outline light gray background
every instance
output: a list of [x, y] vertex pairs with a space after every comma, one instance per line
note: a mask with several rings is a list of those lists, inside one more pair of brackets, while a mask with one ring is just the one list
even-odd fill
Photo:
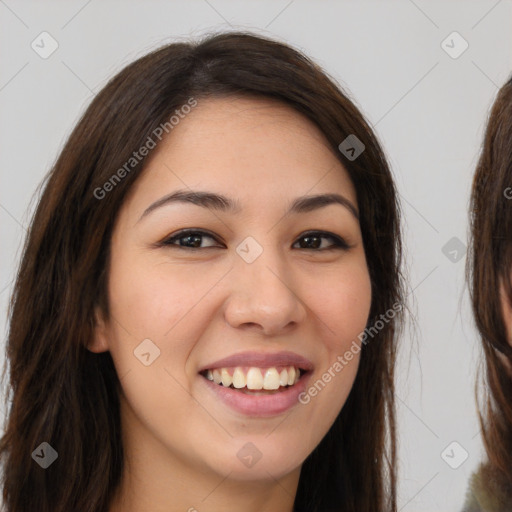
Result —
[[[305, 51], [350, 91], [350, 95], [372, 123], [390, 159], [403, 204], [406, 253], [410, 282], [410, 307], [417, 313], [417, 337], [406, 329], [398, 371], [397, 403], [399, 408], [400, 464], [399, 509], [406, 512], [455, 511], [462, 506], [468, 477], [480, 459], [482, 449], [474, 403], [474, 383], [477, 365], [481, 358], [464, 283], [465, 257], [453, 263], [441, 250], [454, 237], [467, 244], [467, 205], [472, 175], [488, 110], [498, 90], [512, 70], [512, 3], [508, 0], [443, 2], [421, 0], [379, 1], [238, 1], [212, 0], [133, 2], [93, 1], [48, 2], [0, 0], [0, 174], [0, 215], [1, 227], [0, 294], [3, 334], [5, 339], [7, 305], [36, 187], [50, 167], [83, 109], [111, 76], [129, 62], [160, 44], [182, 37], [198, 36], [210, 30], [249, 29], [281, 39]], [[43, 31], [47, 31], [59, 42], [58, 50], [45, 60], [33, 51], [30, 43]], [[450, 57], [440, 45], [451, 32], [458, 31], [470, 46], [457, 60]], [[456, 463], [465, 449], [470, 456], [458, 469], [452, 469], [440, 455], [453, 440], [461, 445], [448, 453]]]

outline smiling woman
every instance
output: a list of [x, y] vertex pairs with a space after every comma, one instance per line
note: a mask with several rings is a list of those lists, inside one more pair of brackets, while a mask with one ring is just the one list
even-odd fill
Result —
[[[393, 376], [397, 338], [403, 322], [399, 209], [393, 180], [379, 143], [363, 117], [336, 83], [306, 57], [287, 45], [247, 33], [213, 35], [197, 43], [167, 45], [127, 66], [96, 96], [70, 137], [48, 178], [32, 222], [12, 299], [8, 345], [11, 400], [6, 431], [1, 441], [6, 511], [216, 511], [396, 512], [394, 391]], [[177, 110], [185, 114], [163, 135], [163, 127]], [[148, 143], [157, 132], [161, 137], [150, 149]]]

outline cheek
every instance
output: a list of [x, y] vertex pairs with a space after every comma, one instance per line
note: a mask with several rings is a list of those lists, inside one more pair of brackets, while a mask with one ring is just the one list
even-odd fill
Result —
[[201, 327], [197, 321], [200, 314], [200, 308], [194, 307], [212, 285], [210, 278], [197, 279], [197, 270], [193, 278], [188, 270], [184, 272], [165, 263], [156, 264], [134, 258], [117, 256], [116, 265], [110, 272], [109, 290], [112, 318], [109, 333], [110, 350], [126, 401], [136, 418], [150, 430], [169, 423], [170, 414], [185, 415], [195, 406], [189, 395], [184, 389], [189, 387], [188, 378], [185, 372], [186, 361], [193, 347], [191, 340], [198, 338]]
[[203, 272], [193, 265], [173, 265], [164, 261], [156, 263], [140, 258], [119, 258], [110, 275], [109, 294], [113, 314], [128, 332], [141, 339], [152, 336], [164, 341], [170, 334], [183, 330], [182, 323], [190, 327], [189, 316], [194, 316], [196, 307], [201, 300], [225, 273], [216, 271]]
[[321, 343], [317, 344], [319, 353], [322, 353], [322, 366], [315, 370], [315, 378], [310, 381], [301, 401], [309, 410], [314, 432], [325, 433], [341, 410], [349, 394], [357, 374], [361, 355], [360, 336], [365, 330], [371, 306], [371, 282], [366, 265], [357, 263], [342, 270], [338, 269], [332, 280], [324, 279], [322, 289], [317, 288], [308, 296], [308, 304], [318, 317], [318, 324], [321, 334]]
[[[212, 266], [208, 272], [200, 271], [193, 265], [172, 265], [164, 261], [156, 263], [134, 257], [123, 257], [120, 250], [115, 266], [110, 273], [109, 291], [113, 323], [110, 328], [110, 349], [119, 377], [129, 376], [122, 384], [126, 394], [144, 410], [159, 409], [158, 404], [167, 403], [167, 410], [182, 407], [188, 400], [180, 400], [184, 392], [181, 386], [190, 387], [192, 377], [187, 370], [190, 354], [210, 323], [214, 321], [215, 309], [211, 302], [215, 287], [226, 273], [226, 269]], [[145, 366], [143, 360], [136, 358], [149, 352], [150, 365]], [[152, 397], [157, 402], [147, 409]], [[130, 388], [130, 382], [140, 383], [135, 387]]]
[[352, 343], [365, 328], [367, 323], [371, 305], [372, 294], [370, 278], [366, 267], [355, 266], [339, 272], [331, 280], [325, 280], [321, 288], [311, 298], [311, 306], [315, 311], [325, 327], [325, 344], [329, 352], [343, 350]]

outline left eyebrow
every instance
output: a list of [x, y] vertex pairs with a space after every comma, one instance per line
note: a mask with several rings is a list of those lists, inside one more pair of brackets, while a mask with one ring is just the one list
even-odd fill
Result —
[[[231, 199], [223, 195], [210, 192], [183, 190], [178, 190], [163, 197], [150, 205], [143, 213], [137, 222], [156, 209], [176, 202], [193, 204], [201, 207], [226, 212], [235, 213], [239, 213], [242, 209], [239, 201]], [[345, 197], [339, 194], [330, 193], [308, 196], [302, 196], [295, 199], [291, 204], [287, 213], [304, 213], [325, 207], [332, 204], [338, 204], [348, 209], [355, 219], [359, 221], [359, 214], [355, 206]]]

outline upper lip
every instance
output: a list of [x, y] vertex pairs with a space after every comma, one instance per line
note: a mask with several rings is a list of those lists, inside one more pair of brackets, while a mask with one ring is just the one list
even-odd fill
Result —
[[206, 370], [226, 367], [247, 366], [264, 368], [282, 366], [293, 366], [308, 371], [313, 369], [313, 365], [310, 360], [296, 353], [289, 351], [283, 351], [272, 353], [268, 353], [252, 351], [247, 351], [232, 355], [208, 364], [200, 368], [199, 373]]

